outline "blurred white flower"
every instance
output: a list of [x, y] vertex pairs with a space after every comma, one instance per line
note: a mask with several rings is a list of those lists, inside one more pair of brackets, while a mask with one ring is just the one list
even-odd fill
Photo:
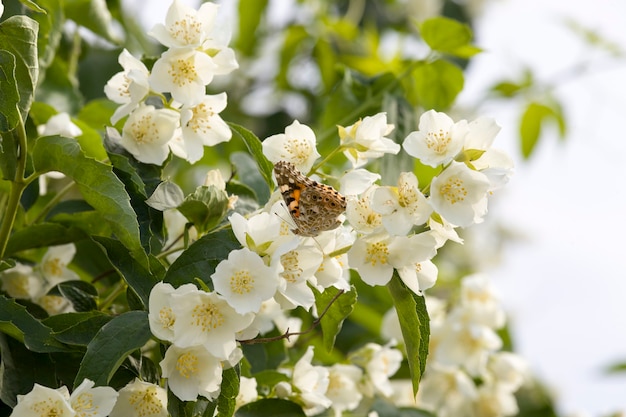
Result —
[[44, 125], [37, 126], [37, 131], [40, 136], [47, 136], [58, 135], [75, 138], [82, 135], [83, 133], [79, 127], [71, 121], [69, 114], [64, 112], [51, 116]]

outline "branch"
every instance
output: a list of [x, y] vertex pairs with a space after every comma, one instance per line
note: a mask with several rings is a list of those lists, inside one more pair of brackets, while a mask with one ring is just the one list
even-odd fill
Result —
[[306, 330], [298, 332], [289, 332], [288, 328], [285, 333], [277, 336], [262, 338], [258, 338], [243, 340], [238, 340], [239, 343], [244, 344], [256, 344], [272, 342], [284, 339], [290, 340], [289, 339], [291, 336], [302, 335], [306, 334], [310, 332], [319, 325], [322, 319], [329, 310], [332, 305], [344, 292], [344, 290], [340, 290], [333, 298], [325, 308], [320, 315]]

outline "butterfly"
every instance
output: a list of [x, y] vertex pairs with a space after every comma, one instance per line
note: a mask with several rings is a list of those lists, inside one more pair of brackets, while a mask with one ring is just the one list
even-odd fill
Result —
[[298, 235], [308, 237], [315, 237], [321, 232], [336, 229], [342, 222], [337, 218], [346, 210], [346, 198], [332, 187], [312, 180], [297, 170], [293, 164], [285, 161], [280, 161], [274, 165], [274, 173], [281, 193], [296, 227], [292, 232]]

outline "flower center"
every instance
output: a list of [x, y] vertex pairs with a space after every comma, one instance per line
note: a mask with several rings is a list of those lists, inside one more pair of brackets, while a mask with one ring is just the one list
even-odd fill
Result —
[[206, 302], [193, 308], [192, 314], [193, 324], [196, 326], [201, 327], [203, 331], [208, 332], [220, 326], [224, 323], [224, 317], [221, 313], [216, 305], [210, 302]]
[[54, 258], [47, 261], [43, 266], [46, 276], [51, 277], [60, 277], [63, 273], [63, 266], [64, 266], [59, 258]]
[[440, 129], [438, 132], [428, 132], [426, 139], [427, 147], [434, 152], [438, 154], [444, 154], [446, 151], [450, 142], [451, 142], [451, 137], [449, 132]]
[[171, 67], [168, 73], [172, 78], [173, 83], [180, 87], [193, 82], [198, 78], [198, 75], [195, 68], [193, 56], [186, 59], [181, 58], [174, 61], [171, 65]]
[[159, 312], [159, 320], [164, 328], [171, 329], [173, 326], [175, 322], [175, 316], [173, 313], [172, 309], [169, 307], [163, 307]]
[[243, 269], [237, 271], [231, 276], [230, 281], [231, 290], [235, 293], [241, 295], [245, 293], [250, 293], [254, 286], [254, 279], [248, 270]]
[[201, 103], [192, 110], [193, 115], [191, 119], [186, 125], [196, 133], [200, 132], [206, 135], [211, 128], [210, 122], [210, 118], [216, 114], [205, 104]]
[[185, 17], [173, 23], [173, 24], [169, 29], [170, 35], [182, 44], [189, 45], [196, 44], [200, 42], [202, 35], [202, 26], [192, 15], [186, 15]]
[[145, 114], [133, 121], [130, 127], [130, 133], [133, 138], [137, 143], [142, 144], [147, 144], [152, 143], [154, 139], [158, 137], [156, 130], [156, 123], [152, 119], [152, 114]]
[[188, 352], [181, 355], [178, 359], [176, 363], [176, 369], [179, 373], [181, 375], [187, 379], [192, 375], [196, 373], [198, 369], [198, 358], [194, 353]]
[[465, 188], [464, 183], [460, 178], [450, 178], [440, 187], [439, 191], [441, 196], [450, 204], [455, 204], [464, 201], [468, 193], [467, 189]]
[[312, 152], [311, 146], [309, 142], [304, 139], [290, 139], [286, 145], [285, 150], [288, 155], [283, 155], [283, 159], [291, 160], [297, 165], [301, 165], [305, 163]]
[[61, 416], [65, 414], [62, 404], [61, 400], [56, 400], [50, 397], [49, 397], [44, 400], [33, 404], [32, 409], [39, 415], [43, 417], [54, 417]]
[[284, 270], [281, 275], [285, 280], [291, 283], [298, 282], [300, 277], [304, 271], [299, 265], [298, 257], [294, 251], [291, 251], [281, 256], [280, 261], [283, 266]]
[[159, 414], [163, 409], [163, 405], [157, 396], [157, 392], [156, 387], [150, 387], [145, 390], [133, 392], [128, 401], [134, 408], [137, 416], [142, 417]]
[[94, 416], [98, 415], [98, 411], [99, 407], [93, 403], [93, 394], [87, 393], [83, 393], [77, 398], [72, 401], [72, 408], [77, 411], [77, 415], [84, 417]]
[[389, 251], [386, 243], [382, 242], [377, 242], [373, 243], [369, 243], [367, 246], [365, 260], [373, 266], [375, 266], [378, 264], [383, 265], [387, 264], [389, 253]]

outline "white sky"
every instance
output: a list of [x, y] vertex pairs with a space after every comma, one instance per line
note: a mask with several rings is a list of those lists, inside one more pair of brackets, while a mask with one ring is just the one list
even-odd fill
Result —
[[[492, 214], [511, 227], [524, 233], [528, 241], [514, 246], [505, 254], [504, 263], [489, 274], [500, 291], [511, 321], [518, 351], [530, 362], [532, 369], [554, 390], [561, 411], [565, 413], [582, 412], [595, 416], [626, 408], [626, 376], [603, 376], [602, 369], [616, 361], [626, 361], [626, 246], [623, 242], [626, 231], [626, 175], [622, 160], [626, 155], [626, 135], [621, 123], [626, 117], [626, 59], [618, 65], [610, 64], [586, 47], [565, 28], [562, 19], [569, 17], [619, 43], [626, 51], [626, 0], [492, 0], [477, 25], [477, 43], [486, 50], [472, 64], [461, 102], [473, 103], [486, 86], [505, 76], [516, 76], [528, 64], [542, 80], [552, 79], [584, 58], [598, 63], [588, 76], [571, 79], [555, 91], [564, 104], [568, 119], [569, 134], [566, 143], [559, 143], [554, 135], [544, 138], [530, 161], [521, 162], [517, 148], [517, 124], [519, 112], [513, 107], [494, 104], [480, 110], [481, 114], [494, 117], [503, 128], [495, 144], [517, 157], [515, 176], [499, 198]], [[149, 26], [163, 19], [170, 0], [158, 0], [150, 9], [149, 16], [143, 15]]]
[[626, 116], [626, 59], [611, 62], [583, 45], [562, 23], [565, 17], [572, 18], [626, 48], [626, 2], [618, 0], [577, 0], [569, 1], [515, 0], [495, 0], [478, 24], [478, 44], [488, 51], [479, 57], [471, 69], [464, 98], [470, 103], [472, 94], [506, 75], [517, 75], [526, 64], [534, 69], [540, 78], [549, 80], [586, 58], [593, 63], [590, 75], [569, 80], [555, 91], [566, 107], [569, 134], [565, 143], [558, 142], [555, 134], [545, 138], [530, 161], [521, 162], [517, 148], [517, 127], [519, 111], [509, 106], [491, 106], [480, 111], [496, 118], [503, 128], [495, 144], [516, 155], [516, 174], [499, 199], [494, 214], [507, 225], [521, 231], [529, 240], [514, 246], [505, 253], [504, 263], [490, 274], [499, 289], [510, 317], [518, 350], [530, 363], [532, 368], [556, 393], [560, 411], [565, 413], [584, 412], [597, 416], [626, 408], [626, 376], [605, 376], [602, 369], [615, 362], [626, 361], [626, 246], [623, 242], [626, 231], [626, 176], [623, 159], [626, 155], [626, 133], [618, 127]]

